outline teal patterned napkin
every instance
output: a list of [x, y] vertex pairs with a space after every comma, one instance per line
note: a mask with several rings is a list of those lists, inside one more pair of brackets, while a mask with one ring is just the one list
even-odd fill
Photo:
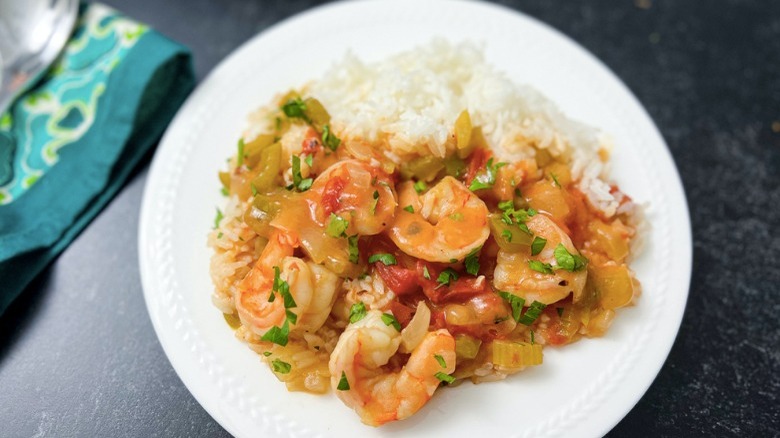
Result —
[[48, 263], [62, 251], [120, 189], [132, 170], [158, 139], [194, 85], [190, 53], [186, 48], [103, 5], [96, 4], [82, 5], [76, 28], [61, 56], [40, 83], [19, 99], [9, 111], [0, 117], [0, 313]]

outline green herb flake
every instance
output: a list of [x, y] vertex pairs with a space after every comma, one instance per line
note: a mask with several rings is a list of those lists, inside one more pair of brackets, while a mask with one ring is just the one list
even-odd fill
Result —
[[383, 313], [381, 317], [382, 321], [388, 326], [393, 326], [396, 330], [400, 332], [401, 330], [401, 325], [393, 315], [388, 313]]
[[331, 130], [329, 125], [325, 124], [323, 128], [322, 137], [323, 144], [331, 150], [336, 151], [341, 141]]
[[441, 355], [435, 354], [437, 355], [434, 355], [435, 360], [437, 361], [442, 368], [446, 368], [447, 367], [446, 363], [444, 359]]
[[308, 120], [305, 114], [306, 106], [305, 102], [299, 97], [292, 99], [288, 100], [281, 108], [283, 112], [287, 117], [294, 118], [299, 118], [304, 120]]
[[348, 243], [349, 261], [354, 264], [357, 264], [359, 260], [359, 250], [358, 243], [359, 237], [356, 233], [356, 235], [348, 237]]
[[254, 184], [255, 183], [250, 183], [251, 193], [252, 191], [252, 196], [256, 196], [258, 192]]
[[294, 324], [298, 323], [297, 322], [297, 314], [288, 309], [285, 312], [287, 320], [291, 323]]
[[503, 211], [507, 211], [514, 210], [514, 204], [512, 200], [506, 200], [508, 201], [503, 201], [498, 203], [498, 208]]
[[337, 390], [341, 391], [345, 391], [350, 390], [350, 386], [344, 371], [342, 371], [341, 377], [339, 381], [337, 386]]
[[530, 330], [530, 341], [531, 345], [535, 344], [535, 335], [533, 330]]
[[431, 278], [429, 271], [427, 266], [424, 266], [423, 269], [423, 277], [428, 280], [432, 279]]
[[518, 228], [522, 231], [528, 235], [534, 235], [525, 223], [518, 223]]
[[427, 188], [427, 184], [423, 181], [416, 181], [413, 186], [416, 192], [419, 194], [423, 193]]
[[373, 196], [372, 203], [371, 201], [370, 211], [373, 216], [376, 212], [376, 208], [378, 204], [379, 196], [379, 192], [375, 190], [372, 196]]
[[443, 285], [450, 285], [452, 281], [458, 280], [459, 276], [456, 271], [450, 268], [447, 268], [439, 274], [438, 279], [437, 277], [437, 282]]
[[331, 212], [326, 230], [326, 232], [330, 237], [338, 238], [346, 235], [345, 233], [349, 225], [349, 221]]
[[244, 152], [245, 144], [243, 138], [240, 138], [238, 142], [237, 163], [237, 167], [241, 167], [243, 165], [244, 161]]
[[538, 255], [544, 248], [547, 242], [547, 240], [541, 237], [537, 236], [535, 236], [533, 241], [531, 245], [531, 252], [532, 256]]
[[517, 321], [518, 322], [527, 326], [532, 325], [536, 319], [540, 316], [546, 305], [538, 301], [534, 301], [526, 311]]
[[462, 213], [458, 212], [457, 212], [455, 213], [454, 213], [449, 216], [451, 220], [460, 222], [464, 220], [464, 217]]
[[367, 310], [363, 302], [359, 302], [352, 305], [350, 309], [349, 322], [351, 323], [355, 323], [363, 319], [367, 314]]
[[508, 164], [504, 162], [500, 162], [493, 165], [493, 158], [490, 158], [487, 162], [485, 171], [479, 174], [474, 178], [469, 186], [469, 190], [474, 191], [485, 189], [492, 188], [496, 181], [496, 176], [500, 168]]
[[437, 372], [434, 376], [439, 380], [447, 384], [452, 384], [455, 380], [456, 379], [452, 376], [442, 372]]
[[302, 178], [300, 162], [300, 157], [296, 155], [292, 155], [292, 166], [293, 186], [297, 188], [301, 192], [308, 190], [311, 186], [313, 182], [313, 178], [308, 178], [304, 179]]
[[507, 302], [510, 306], [512, 310], [512, 316], [515, 321], [518, 322], [521, 316], [521, 312], [525, 301], [523, 298], [513, 294], [509, 292], [502, 291], [498, 291], [498, 295]]
[[367, 263], [374, 263], [378, 261], [382, 263], [387, 266], [397, 265], [396, 257], [391, 254], [387, 253], [378, 253], [370, 256]]
[[272, 364], [273, 371], [276, 373], [283, 374], [288, 374], [291, 370], [291, 366], [290, 364], [279, 359], [274, 359], [271, 364]]
[[553, 269], [550, 264], [541, 262], [536, 260], [528, 260], [528, 264], [531, 269], [538, 272], [546, 274], [553, 274]]
[[221, 194], [224, 196], [228, 196], [229, 194], [229, 192], [227, 188], [223, 187], [222, 189], [221, 187]]
[[466, 272], [474, 276], [478, 275], [480, 267], [479, 260], [479, 255], [477, 254], [480, 248], [476, 248], [476, 249], [470, 252], [466, 257], [464, 261]]
[[314, 166], [313, 165], [313, 155], [311, 154], [307, 154], [304, 160], [304, 162], [310, 167]]
[[219, 232], [217, 236], [218, 239], [221, 239], [223, 237], [223, 233], [221, 232]]
[[[271, 296], [273, 296], [273, 292], [277, 292], [281, 295], [284, 300], [284, 305], [285, 309], [293, 308], [297, 306], [297, 305], [292, 295], [289, 290], [289, 285], [286, 281], [281, 279], [280, 273], [280, 269], [278, 266], [274, 266], [274, 278], [272, 288], [272, 292]], [[269, 297], [269, 302], [273, 302], [273, 299]]]
[[261, 338], [262, 341], [271, 342], [277, 344], [281, 346], [286, 346], [288, 342], [289, 328], [289, 324], [286, 319], [282, 327], [274, 326], [264, 334]]
[[562, 188], [562, 187], [557, 177], [554, 173], [551, 172], [550, 175], [554, 183], [554, 185], [558, 187], [558, 188]]
[[587, 259], [580, 255], [571, 254], [563, 244], [559, 243], [555, 249], [554, 254], [558, 267], [567, 271], [572, 272], [579, 271], [585, 268], [587, 263]]
[[506, 229], [504, 229], [501, 234], [504, 239], [509, 243], [513, 242], [512, 241], [513, 235], [511, 231]]
[[216, 210], [216, 216], [214, 220], [214, 224], [213, 228], [216, 229], [218, 228], [221, 221], [224, 217], [224, 216], [220, 209], [218, 207]]
[[407, 206], [402, 209], [410, 213], [414, 213], [414, 209], [412, 205], [407, 205]]
[[267, 352], [263, 352], [263, 355], [266, 357], [268, 357], [272, 355], [273, 354], [269, 351], [265, 351]]

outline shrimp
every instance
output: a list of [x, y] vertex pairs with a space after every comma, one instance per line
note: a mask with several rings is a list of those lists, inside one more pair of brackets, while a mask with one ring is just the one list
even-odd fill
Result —
[[553, 274], [542, 273], [531, 269], [528, 262], [533, 259], [544, 263], [557, 264], [554, 254], [555, 247], [561, 244], [572, 254], [578, 253], [568, 235], [550, 218], [543, 213], [539, 213], [529, 219], [526, 225], [536, 235], [548, 240], [544, 248], [536, 257], [525, 251], [514, 253], [503, 250], [498, 251], [497, 262], [493, 283], [497, 289], [509, 291], [523, 298], [529, 303], [533, 301], [538, 301], [545, 304], [553, 303], [565, 298], [573, 292], [575, 298], [581, 294], [587, 278], [587, 274], [585, 270], [574, 272], [562, 270], [555, 270]]
[[455, 178], [446, 176], [423, 196], [419, 196], [411, 182], [406, 182], [399, 185], [399, 203], [405, 207], [411, 206], [411, 212], [405, 209], [399, 212], [389, 231], [390, 238], [406, 254], [431, 262], [450, 262], [455, 259], [462, 259], [485, 242], [490, 234], [488, 223], [488, 210], [485, 203]]
[[346, 234], [375, 235], [381, 233], [393, 220], [397, 204], [396, 197], [388, 176], [380, 169], [358, 160], [345, 160], [334, 164], [317, 177], [313, 183], [310, 193], [317, 197], [326, 219], [332, 214], [336, 214], [349, 221]]
[[251, 270], [241, 282], [235, 300], [235, 305], [241, 322], [258, 335], [262, 335], [275, 326], [281, 327], [287, 319], [284, 299], [275, 299], [269, 303], [275, 276], [275, 267], [280, 269], [280, 278], [288, 282], [290, 292], [296, 304], [294, 308], [288, 309], [298, 316], [304, 316], [312, 303], [314, 292], [314, 280], [311, 269], [308, 264], [299, 258], [292, 256], [294, 248], [298, 246], [297, 240], [276, 229], [271, 235], [269, 241]]
[[339, 283], [339, 277], [328, 269], [312, 262], [307, 262], [306, 264], [312, 276], [312, 288], [315, 292], [310, 303], [308, 308], [301, 314], [296, 326], [299, 329], [305, 330], [313, 332], [319, 329], [323, 325], [331, 311], [337, 297], [337, 290]]
[[[329, 362], [332, 386], [340, 399], [359, 414], [364, 423], [377, 427], [390, 421], [405, 419], [417, 412], [430, 399], [440, 382], [438, 373], [450, 374], [454, 371], [456, 363], [455, 342], [451, 334], [445, 329], [427, 333], [411, 354], [407, 363], [399, 371], [390, 371], [385, 367], [397, 351], [402, 340], [401, 332], [382, 321], [382, 313], [378, 310], [371, 310], [362, 320], [349, 325], [340, 337]], [[343, 376], [349, 386], [349, 390], [337, 390]]]

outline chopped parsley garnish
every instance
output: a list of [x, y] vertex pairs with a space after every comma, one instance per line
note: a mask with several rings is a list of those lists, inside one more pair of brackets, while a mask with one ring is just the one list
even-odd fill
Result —
[[244, 159], [244, 150], [245, 144], [243, 138], [240, 138], [238, 142], [237, 163], [237, 167], [241, 167], [243, 165]]
[[264, 353], [263, 351], [263, 355], [266, 357], [268, 357], [272, 355], [273, 354], [269, 351], [265, 351]]
[[498, 203], [498, 208], [503, 211], [512, 210], [514, 210], [514, 204], [512, 200], [506, 200], [508, 201], [503, 201]]
[[547, 240], [541, 237], [537, 236], [535, 236], [533, 241], [531, 245], [531, 252], [532, 256], [538, 255], [544, 248], [547, 242]]
[[500, 162], [493, 165], [493, 158], [490, 158], [487, 162], [485, 171], [479, 174], [474, 178], [469, 186], [469, 190], [474, 191], [491, 188], [495, 184], [498, 171], [498, 169], [509, 163]]
[[310, 167], [312, 167], [313, 163], [313, 155], [311, 154], [307, 154], [304, 160], [304, 162]]
[[224, 216], [220, 209], [218, 207], [216, 210], [216, 216], [214, 220], [214, 229], [218, 228], [219, 224], [224, 217]]
[[341, 377], [339, 381], [337, 386], [337, 390], [341, 391], [345, 391], [350, 390], [350, 386], [344, 371], [342, 371]]
[[287, 319], [287, 320], [293, 324], [296, 324], [297, 322], [297, 314], [288, 309], [285, 312]]
[[529, 235], [531, 235], [533, 234], [525, 223], [519, 223], [518, 226], [519, 229], [525, 233]]
[[550, 175], [554, 183], [554, 185], [558, 187], [558, 188], [562, 188], [562, 187], [557, 177], [554, 173], [550, 173]]
[[352, 305], [350, 309], [349, 322], [351, 323], [355, 323], [359, 321], [364, 318], [367, 314], [367, 310], [363, 302], [359, 302]]
[[338, 137], [335, 136], [331, 130], [329, 125], [325, 124], [323, 128], [322, 137], [323, 144], [331, 150], [336, 151], [341, 141]]
[[348, 236], [348, 245], [349, 261], [354, 264], [357, 264], [359, 260], [359, 250], [358, 243], [359, 235]]
[[256, 196], [258, 192], [257, 191], [256, 187], [255, 187], [254, 183], [250, 183], [251, 193], [252, 191], [252, 196]]
[[308, 119], [305, 114], [306, 106], [305, 102], [299, 97], [288, 100], [282, 107], [282, 111], [287, 117], [294, 118], [299, 118], [308, 121]]
[[535, 335], [533, 330], [530, 330], [530, 341], [531, 345], [535, 344]]
[[286, 346], [288, 342], [289, 328], [289, 324], [286, 319], [282, 327], [274, 326], [264, 334], [260, 340], [274, 343], [282, 346]]
[[228, 196], [229, 194], [229, 192], [227, 188], [223, 187], [222, 189], [221, 187], [221, 194], [224, 196]]
[[328, 224], [326, 229], [326, 233], [330, 236], [336, 238], [341, 237], [346, 235], [345, 233], [349, 225], [349, 221], [331, 212]]
[[546, 305], [535, 300], [526, 311], [523, 315], [522, 310], [526, 300], [509, 292], [501, 291], [497, 291], [498, 295], [508, 303], [512, 309], [512, 317], [517, 322], [526, 325], [531, 325], [540, 315], [546, 306]]
[[415, 190], [419, 195], [427, 189], [427, 184], [423, 181], [416, 181], [413, 186]]
[[291, 370], [291, 365], [279, 359], [274, 359], [272, 362], [272, 367], [274, 372], [281, 374], [288, 374]]
[[512, 310], [512, 316], [515, 321], [519, 321], [521, 314], [522, 309], [525, 302], [523, 298], [508, 292], [502, 291], [498, 291], [498, 295], [506, 301], [510, 306]]
[[459, 276], [456, 271], [450, 268], [447, 268], [439, 274], [438, 279], [437, 277], [437, 282], [443, 285], [450, 285], [451, 282], [457, 280]]
[[559, 243], [557, 247], [555, 248], [554, 253], [558, 267], [567, 271], [572, 272], [579, 271], [585, 268], [588, 259], [580, 255], [572, 254], [567, 250], [563, 244]]
[[507, 229], [504, 229], [501, 234], [504, 239], [509, 243], [513, 242], [512, 241], [513, 235], [511, 231]]
[[[297, 305], [292, 295], [289, 290], [289, 285], [286, 281], [281, 279], [280, 274], [280, 269], [278, 266], [274, 266], [274, 277], [272, 289], [272, 297], [274, 292], [278, 292], [284, 300], [284, 305], [285, 309], [293, 308], [297, 306]], [[273, 301], [270, 297], [269, 302]]]
[[379, 192], [375, 190], [372, 196], [373, 196], [372, 202], [371, 204], [370, 211], [372, 215], [375, 215], [379, 197]]
[[475, 249], [469, 253], [466, 257], [464, 261], [466, 272], [474, 276], [478, 275], [478, 273], [480, 268], [479, 259], [478, 253], [481, 247]]
[[526, 311], [517, 321], [522, 324], [529, 326], [540, 316], [542, 311], [545, 309], [546, 305], [538, 301], [534, 301]]
[[424, 266], [423, 269], [423, 277], [428, 280], [430, 280], [431, 279], [429, 271], [427, 266]]
[[449, 216], [450, 218], [451, 219], [455, 221], [463, 221], [464, 219], [463, 213], [457, 212], [455, 213], [454, 213]]
[[303, 179], [301, 174], [300, 163], [300, 157], [296, 155], [292, 155], [292, 166], [293, 186], [296, 187], [300, 191], [306, 191], [311, 187], [313, 180], [312, 178]]
[[385, 265], [389, 266], [397, 264], [396, 258], [392, 254], [386, 253], [378, 253], [370, 256], [367, 263], [374, 263], [378, 261], [383, 263]]
[[442, 372], [437, 372], [434, 376], [439, 380], [445, 383], [450, 384], [452, 383], [456, 380], [453, 376], [446, 374]]
[[447, 367], [446, 363], [444, 359], [441, 355], [436, 354], [434, 357], [439, 364], [442, 368], [446, 368]]
[[221, 239], [223, 237], [223, 233], [221, 232], [219, 232], [217, 236], [218, 239]]
[[408, 205], [402, 209], [410, 213], [414, 213], [414, 209], [412, 205]]
[[553, 270], [552, 266], [548, 263], [540, 262], [536, 260], [528, 260], [528, 264], [531, 269], [538, 272], [546, 274], [552, 274]]
[[562, 307], [557, 307], [556, 310], [559, 317], [563, 317], [562, 316], [564, 312], [564, 308]]
[[401, 326], [399, 322], [397, 320], [392, 314], [384, 313], [383, 313], [381, 317], [382, 321], [388, 326], [393, 326], [396, 330], [400, 332], [401, 330]]

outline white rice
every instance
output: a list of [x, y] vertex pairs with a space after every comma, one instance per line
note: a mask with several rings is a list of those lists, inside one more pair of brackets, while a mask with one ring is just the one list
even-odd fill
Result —
[[606, 166], [597, 156], [600, 149], [610, 150], [611, 146], [598, 130], [567, 118], [550, 100], [529, 85], [519, 85], [487, 63], [479, 46], [469, 43], [451, 44], [443, 40], [435, 40], [430, 43], [396, 55], [378, 63], [365, 63], [349, 53], [320, 79], [309, 84], [303, 92], [320, 100], [331, 115], [333, 128], [343, 139], [362, 138], [372, 142], [384, 141], [390, 148], [383, 154], [396, 163], [415, 156], [432, 154], [441, 158], [454, 148], [453, 133], [454, 123], [461, 111], [467, 109], [475, 126], [480, 126], [496, 157], [504, 161], [514, 161], [534, 157], [537, 149], [546, 149], [553, 157], [570, 157], [573, 178], [591, 203], [608, 217], [615, 215], [620, 202], [610, 192], [610, 186], [605, 180]]

